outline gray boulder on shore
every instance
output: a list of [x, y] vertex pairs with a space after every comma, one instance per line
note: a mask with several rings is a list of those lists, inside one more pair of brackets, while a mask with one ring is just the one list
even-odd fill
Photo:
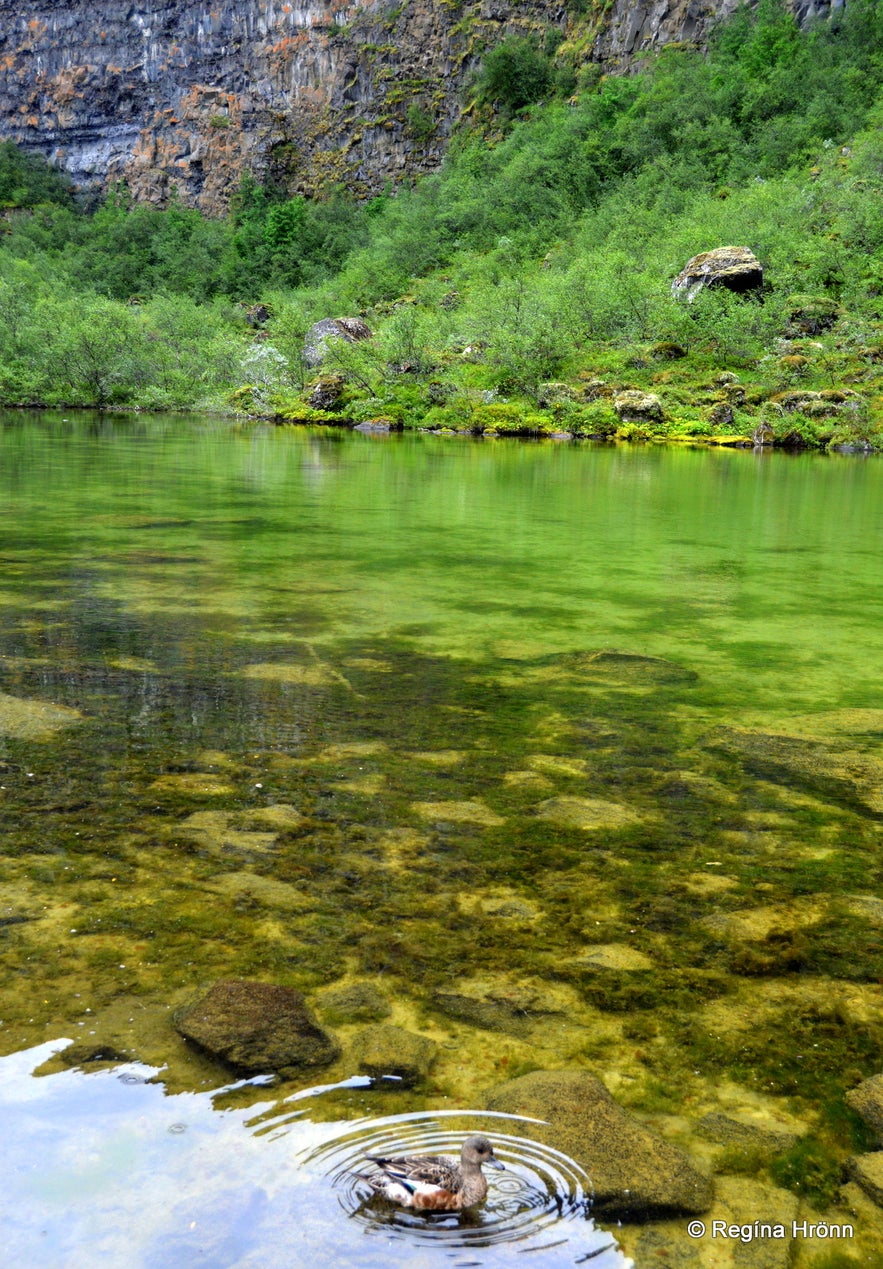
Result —
[[688, 301], [692, 301], [699, 292], [707, 288], [718, 288], [741, 294], [761, 291], [763, 284], [763, 266], [748, 247], [726, 246], [700, 253], [690, 259], [672, 283], [672, 294], [677, 298], [685, 295]]
[[314, 323], [307, 332], [304, 340], [303, 357], [307, 365], [312, 368], [319, 366], [327, 356], [334, 343], [355, 343], [371, 337], [372, 331], [361, 318], [327, 318]]

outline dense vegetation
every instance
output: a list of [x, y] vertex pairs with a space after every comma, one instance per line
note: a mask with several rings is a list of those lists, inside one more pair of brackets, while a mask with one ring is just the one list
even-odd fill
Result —
[[[0, 402], [165, 407], [230, 407], [294, 418], [327, 417], [309, 406], [310, 374], [301, 356], [305, 331], [316, 318], [362, 314], [376, 335], [360, 344], [337, 344], [323, 369], [339, 376], [321, 399], [334, 401], [333, 417], [484, 430], [566, 431], [598, 435], [766, 435], [811, 443], [879, 441], [883, 411], [883, 6], [863, 0], [802, 32], [777, 0], [766, 1], [724, 23], [708, 53], [668, 48], [639, 75], [606, 78], [581, 58], [579, 44], [514, 36], [490, 51], [471, 90], [473, 107], [441, 172], [393, 195], [358, 204], [339, 189], [312, 203], [245, 180], [226, 220], [208, 220], [190, 208], [132, 206], [120, 187], [96, 210], [79, 207], [61, 176], [7, 144], [0, 147], [0, 197], [5, 213], [0, 258]], [[689, 304], [672, 299], [670, 282], [691, 255], [729, 243], [747, 245], [765, 265], [765, 294], [752, 300], [710, 290]], [[654, 392], [661, 403], [655, 416], [625, 423], [612, 406], [613, 393], [627, 387]], [[258, 331], [249, 324], [248, 308], [261, 300], [272, 315]]]

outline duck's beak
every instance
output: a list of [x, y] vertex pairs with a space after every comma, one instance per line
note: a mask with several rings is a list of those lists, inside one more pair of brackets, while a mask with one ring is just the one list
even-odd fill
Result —
[[504, 1164], [495, 1157], [493, 1157], [486, 1161], [488, 1166], [496, 1170], [505, 1170]]

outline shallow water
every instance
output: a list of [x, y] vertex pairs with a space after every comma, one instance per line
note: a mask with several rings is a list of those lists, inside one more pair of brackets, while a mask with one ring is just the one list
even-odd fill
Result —
[[[611, 1233], [595, 1227], [588, 1212], [585, 1179], [561, 1155], [518, 1138], [519, 1119], [511, 1116], [446, 1112], [378, 1117], [341, 1124], [312, 1122], [309, 1106], [324, 1093], [305, 1090], [283, 1102], [265, 1100], [238, 1107], [234, 1094], [250, 1086], [239, 1084], [210, 1093], [165, 1094], [154, 1069], [131, 1063], [87, 1074], [71, 1070], [34, 1080], [29, 1073], [50, 1055], [51, 1043], [0, 1061], [0, 1094], [10, 1167], [4, 1179], [4, 1263], [43, 1269], [101, 1264], [159, 1269], [182, 1265], [213, 1269], [246, 1266], [274, 1269], [314, 1263], [315, 1256], [332, 1255], [334, 1265], [381, 1269], [387, 1266], [479, 1265], [491, 1268], [511, 1265], [513, 1255], [530, 1254], [530, 1263], [547, 1268], [590, 1261], [604, 1269], [628, 1269]], [[357, 1175], [367, 1149], [384, 1149], [393, 1141], [418, 1151], [454, 1152], [465, 1131], [493, 1130], [505, 1174], [493, 1182], [488, 1207], [479, 1213], [420, 1215], [367, 1201]]]
[[[878, 1067], [883, 959], [879, 853], [883, 807], [883, 687], [880, 680], [883, 465], [875, 459], [350, 434], [163, 419], [132, 420], [6, 415], [0, 434], [0, 812], [2, 816], [0, 1043], [10, 1104], [39, 1104], [34, 1133], [58, 1129], [63, 1148], [97, 1155], [84, 1221], [67, 1229], [63, 1263], [76, 1266], [82, 1244], [121, 1265], [114, 1227], [137, 1209], [141, 1263], [268, 1264], [298, 1186], [336, 1194], [334, 1175], [292, 1162], [360, 1126], [455, 1109], [479, 1113], [484, 1089], [533, 1067], [584, 1066], [708, 1166], [729, 1167], [693, 1129], [704, 1113], [722, 1110], [817, 1136], [835, 1161], [854, 1148], [842, 1093]], [[251, 1131], [248, 1113], [212, 1109], [231, 1075], [184, 1045], [169, 1013], [216, 977], [257, 977], [302, 988], [345, 1050], [321, 1081], [337, 1085], [355, 1075], [357, 1022], [335, 1023], [321, 993], [356, 980], [387, 998], [391, 1020], [439, 1044], [429, 1083], [414, 1091], [336, 1090], [316, 1097], [283, 1135]], [[451, 1252], [406, 1229], [365, 1228], [334, 1198], [318, 1246], [353, 1234], [359, 1266]], [[26, 1127], [12, 1137], [40, 1202], [17, 1209], [16, 1237], [33, 1265], [51, 1207], [72, 1181], [34, 1163], [34, 1137]], [[161, 1206], [180, 1156], [216, 1238], [199, 1251]], [[113, 1055], [159, 1072], [159, 1084], [128, 1084], [95, 1066]], [[185, 1118], [162, 1094], [196, 1116], [202, 1154], [162, 1126]], [[36, 1080], [33, 1047], [65, 1037], [74, 1044]], [[284, 1117], [284, 1098], [318, 1083], [315, 1071], [263, 1097]], [[247, 1237], [220, 1218], [235, 1190]], [[102, 1186], [125, 1165], [129, 1183]]]

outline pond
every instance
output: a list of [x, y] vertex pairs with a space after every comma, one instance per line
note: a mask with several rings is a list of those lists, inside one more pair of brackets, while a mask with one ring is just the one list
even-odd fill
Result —
[[[567, 1153], [541, 1148], [526, 1118], [488, 1111], [487, 1091], [532, 1071], [577, 1068], [601, 1077], [617, 1102], [716, 1176], [717, 1209], [742, 1221], [770, 1219], [770, 1205], [848, 1220], [838, 1191], [847, 1157], [871, 1146], [844, 1093], [880, 1068], [883, 953], [880, 847], [883, 828], [883, 602], [883, 462], [875, 458], [354, 433], [172, 418], [32, 414], [0, 415], [0, 813], [2, 817], [0, 1094], [12, 1180], [4, 1186], [13, 1261], [31, 1266], [300, 1265], [324, 1253], [337, 1265], [511, 1264], [515, 1248], [536, 1264], [644, 1265], [685, 1236], [686, 1220], [622, 1227], [590, 1211], [591, 1177]], [[177, 1033], [173, 1013], [219, 979], [253, 979], [298, 988], [343, 1055], [318, 1071], [245, 1081]], [[466, 1131], [488, 1132], [508, 1168], [475, 1221], [409, 1219], [363, 1208], [347, 1179], [364, 1149], [401, 1143], [455, 1153]], [[432, 1041], [434, 1060], [414, 1088], [377, 1086], [361, 1074], [357, 1052], [367, 1019], [340, 1007], [351, 987], [377, 1003], [376, 1018]], [[698, 1265], [733, 1250], [687, 1242]]]

